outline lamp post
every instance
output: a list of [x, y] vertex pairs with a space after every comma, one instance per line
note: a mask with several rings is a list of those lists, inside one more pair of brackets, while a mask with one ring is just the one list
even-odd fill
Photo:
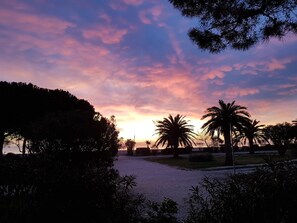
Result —
[[236, 172], [235, 168], [234, 153], [233, 147], [232, 136], [232, 127], [230, 122], [229, 126], [230, 124], [230, 143], [232, 155], [233, 170], [233, 174], [237, 173]]

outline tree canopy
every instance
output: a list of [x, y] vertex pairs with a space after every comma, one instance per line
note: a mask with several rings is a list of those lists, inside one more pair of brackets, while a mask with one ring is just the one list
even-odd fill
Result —
[[95, 111], [93, 106], [85, 100], [79, 99], [68, 92], [59, 89], [51, 90], [38, 87], [32, 84], [0, 82], [0, 101], [3, 106], [0, 112], [0, 137], [1, 155], [3, 148], [3, 140], [9, 135], [15, 135], [21, 137], [28, 142], [27, 148], [32, 152], [48, 152], [60, 150], [77, 151], [110, 151], [114, 156], [118, 146], [118, 133], [115, 127], [115, 121], [113, 117], [109, 120], [105, 118], [98, 120], [94, 119]]
[[193, 131], [193, 126], [187, 123], [189, 122], [183, 119], [186, 117], [179, 114], [174, 117], [170, 114], [168, 118], [164, 118], [161, 122], [160, 120], [156, 122], [156, 131], [159, 136], [159, 137], [156, 142], [156, 146], [162, 145], [163, 146], [166, 144], [167, 147], [172, 147], [174, 150], [174, 157], [177, 158], [178, 156], [178, 145], [191, 146], [196, 143], [194, 142], [196, 134]]
[[202, 116], [202, 119], [209, 118], [207, 122], [203, 124], [202, 128], [203, 128], [208, 135], [214, 136], [216, 132], [218, 135], [223, 134], [225, 143], [226, 151], [226, 156], [225, 165], [232, 165], [233, 161], [231, 143], [231, 132], [235, 129], [239, 131], [242, 131], [244, 127], [250, 123], [250, 118], [249, 120], [250, 115], [247, 111], [247, 108], [243, 106], [235, 104], [235, 100], [231, 103], [226, 103], [222, 100], [219, 100], [219, 107], [215, 106], [206, 109], [206, 114]]
[[191, 40], [202, 49], [215, 53], [220, 52], [228, 47], [239, 50], [246, 50], [261, 41], [266, 41], [274, 37], [281, 38], [290, 33], [297, 34], [297, 0], [215, 0], [211, 1], [207, 0], [187, 0], [183, 1], [177, 0], [168, 0], [176, 8], [181, 11], [182, 15], [188, 17], [198, 19], [196, 27], [190, 29], [188, 33]]
[[238, 139], [236, 140], [243, 140], [244, 145], [246, 142], [246, 140], [248, 140], [250, 149], [250, 153], [253, 154], [255, 145], [257, 145], [267, 141], [266, 137], [265, 137], [263, 129], [264, 127], [265, 126], [260, 124], [259, 125], [260, 121], [254, 120], [250, 120], [250, 122], [245, 125], [242, 133], [238, 135]]

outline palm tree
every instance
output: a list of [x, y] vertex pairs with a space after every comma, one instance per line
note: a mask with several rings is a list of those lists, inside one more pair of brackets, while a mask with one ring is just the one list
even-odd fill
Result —
[[235, 104], [235, 101], [226, 104], [223, 100], [219, 100], [219, 107], [214, 106], [206, 109], [206, 115], [203, 115], [201, 119], [210, 118], [207, 122], [203, 124], [202, 128], [208, 135], [214, 136], [216, 132], [218, 135], [223, 134], [225, 143], [225, 153], [226, 151], [225, 164], [228, 165], [233, 165], [233, 160], [231, 144], [231, 131], [235, 129], [242, 130], [245, 125], [250, 122], [250, 114], [246, 111], [247, 109], [246, 107]]
[[259, 125], [259, 122], [261, 122], [256, 120], [252, 120], [245, 126], [244, 126], [242, 134], [239, 135], [239, 139], [243, 139], [245, 144], [247, 139], [248, 140], [250, 149], [250, 154], [254, 154], [254, 145], [256, 144], [260, 144], [262, 143], [260, 142], [267, 141], [267, 139], [264, 134], [263, 129], [264, 125]]
[[148, 149], [151, 143], [151, 141], [147, 140], [145, 141], [147, 142], [145, 142], [147, 146]]
[[179, 155], [178, 150], [179, 145], [188, 146], [193, 146], [191, 145], [196, 143], [194, 141], [196, 135], [193, 130], [193, 126], [188, 124], [188, 121], [184, 120], [185, 116], [179, 115], [179, 114], [174, 117], [170, 114], [168, 118], [165, 118], [161, 121], [157, 121], [156, 124], [156, 131], [159, 136], [155, 144], [158, 146], [161, 144], [163, 146], [166, 144], [167, 147], [170, 147], [174, 149], [174, 158], [178, 158]]

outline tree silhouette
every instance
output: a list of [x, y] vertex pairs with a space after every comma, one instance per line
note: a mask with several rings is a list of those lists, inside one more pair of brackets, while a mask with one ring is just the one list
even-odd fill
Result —
[[191, 40], [203, 50], [207, 50], [213, 53], [217, 53], [223, 50], [228, 46], [234, 49], [241, 50], [246, 50], [260, 41], [265, 41], [274, 37], [281, 38], [290, 32], [297, 34], [297, 16], [296, 12], [297, 8], [296, 0], [260, 0], [262, 1], [254, 0], [245, 1], [239, 0], [218, 0], [214, 1], [204, 0], [168, 0], [176, 8], [181, 11], [182, 15], [188, 17], [197, 19], [198, 26], [189, 30], [188, 34]]
[[239, 140], [242, 139], [245, 144], [247, 139], [248, 140], [250, 149], [250, 154], [254, 154], [255, 144], [260, 144], [265, 141], [267, 141], [263, 129], [264, 125], [260, 125], [259, 123], [260, 121], [255, 120], [251, 120], [248, 124], [244, 126], [242, 134], [239, 134], [238, 138]]
[[156, 131], [159, 136], [155, 144], [158, 146], [161, 144], [163, 146], [166, 144], [167, 147], [170, 147], [174, 149], [174, 158], [178, 158], [179, 154], [178, 149], [179, 145], [188, 146], [192, 146], [192, 144], [195, 144], [195, 138], [196, 134], [193, 131], [193, 126], [188, 124], [188, 121], [184, 120], [185, 116], [179, 115], [179, 114], [174, 117], [170, 114], [168, 118], [165, 118], [161, 121], [157, 121], [156, 124]]
[[6, 109], [0, 109], [0, 155], [3, 155], [3, 143], [5, 138], [10, 135], [15, 135], [24, 139], [24, 148], [28, 148], [32, 152], [48, 152], [60, 150], [77, 151], [100, 151], [107, 154], [108, 153], [115, 155], [119, 146], [118, 135], [113, 117], [109, 120], [105, 118], [98, 120], [94, 120], [94, 115], [97, 114], [91, 104], [85, 100], [79, 99], [68, 92], [59, 89], [51, 90], [37, 87], [33, 84], [0, 82], [0, 100]]
[[133, 155], [133, 149], [136, 143], [135, 141], [131, 139], [127, 139], [125, 143], [125, 145], [127, 149], [127, 155]]
[[264, 133], [266, 138], [272, 142], [277, 148], [280, 155], [284, 155], [287, 149], [288, 145], [294, 143], [294, 139], [296, 138], [296, 129], [289, 123], [286, 122], [284, 123], [273, 125], [269, 125], [264, 128]]
[[242, 131], [243, 127], [247, 125], [250, 121], [249, 116], [250, 116], [248, 112], [246, 107], [235, 104], [235, 101], [226, 104], [223, 100], [219, 100], [219, 107], [214, 106], [206, 109], [206, 114], [202, 116], [202, 119], [209, 118], [209, 120], [205, 123], [204, 123], [202, 127], [207, 134], [214, 136], [216, 132], [218, 135], [223, 134], [224, 137], [226, 154], [225, 163], [227, 165], [233, 165], [233, 160], [231, 144], [231, 131], [235, 129]]

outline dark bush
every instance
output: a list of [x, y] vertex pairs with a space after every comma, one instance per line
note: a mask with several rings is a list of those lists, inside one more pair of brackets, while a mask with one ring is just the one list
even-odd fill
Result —
[[151, 152], [151, 154], [155, 156], [156, 155], [158, 154], [158, 150], [156, 149], [152, 149]]
[[146, 214], [141, 222], [144, 223], [177, 223], [179, 222], [176, 216], [178, 209], [177, 207], [177, 203], [170, 199], [166, 198], [161, 202], [160, 203], [154, 202], [148, 202], [148, 209]]
[[[192, 151], [192, 147], [187, 147], [183, 148], [178, 148], [179, 154], [190, 154]], [[172, 155], [174, 153], [174, 149], [172, 148], [164, 148], [166, 149], [161, 149], [161, 154], [164, 155]]]
[[213, 161], [213, 155], [210, 153], [197, 153], [195, 154], [191, 154], [189, 157], [189, 161], [192, 162], [208, 162]]
[[150, 155], [150, 148], [144, 147], [138, 147], [140, 148], [136, 148], [135, 154], [138, 155], [142, 156], [146, 156]]
[[212, 153], [215, 152], [215, 153], [219, 152], [219, 148], [218, 147], [214, 147], [210, 146], [209, 147], [205, 147], [201, 149], [203, 152], [208, 152]]
[[36, 155], [25, 158], [8, 156], [1, 159], [0, 164], [0, 223], [13, 222], [121, 222], [135, 222], [139, 221], [139, 209], [143, 202], [142, 198], [131, 194], [130, 190], [135, 184], [132, 177], [119, 177], [118, 172], [99, 159], [84, 156], [82, 161], [75, 154], [75, 159], [68, 160], [57, 158], [56, 156]]
[[164, 148], [166, 149], [161, 149], [161, 154], [164, 155], [172, 155], [174, 150], [172, 149], [174, 148]]
[[269, 144], [259, 147], [262, 149], [260, 150], [277, 150], [277, 146]]
[[297, 144], [292, 144], [288, 146], [288, 150], [289, 149], [291, 155], [295, 158], [297, 158]]
[[201, 184], [202, 188], [197, 187], [193, 188], [193, 193], [189, 200], [190, 208], [187, 223], [223, 223], [227, 222], [232, 223], [258, 223], [290, 223], [297, 222], [297, 214], [296, 210], [297, 204], [297, 163], [287, 162], [282, 163], [272, 163], [262, 168], [257, 169], [255, 172], [247, 174], [241, 174], [229, 176], [225, 179], [213, 179], [205, 178], [203, 183]]

